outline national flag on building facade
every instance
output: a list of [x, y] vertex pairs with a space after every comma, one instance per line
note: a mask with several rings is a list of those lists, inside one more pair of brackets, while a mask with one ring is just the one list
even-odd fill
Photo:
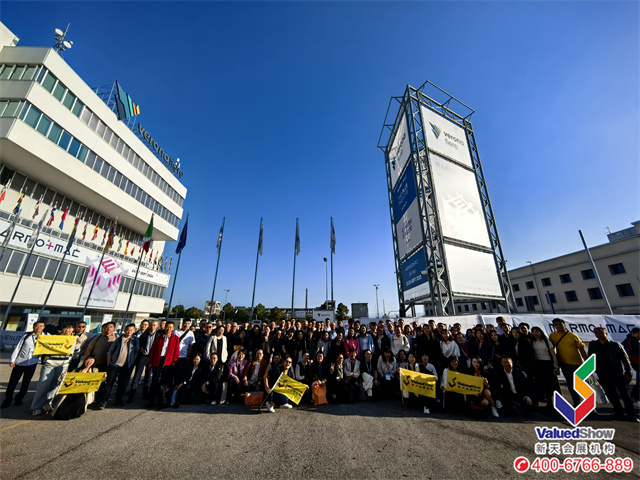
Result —
[[79, 220], [79, 217], [75, 217], [74, 224], [71, 232], [69, 238], [66, 249], [66, 254], [70, 253], [70, 250], [73, 245], [75, 238], [78, 224]]
[[150, 247], [151, 243], [151, 238], [153, 234], [153, 214], [152, 216], [149, 225], [146, 231], [144, 236], [142, 248], [145, 252], [149, 252]]
[[16, 214], [20, 211], [22, 201], [24, 197], [24, 193], [21, 193], [18, 200], [16, 205], [13, 210], [13, 214], [15, 215]]
[[51, 211], [49, 220], [46, 225], [48, 227], [50, 227], [51, 226], [53, 222], [55, 217], [55, 213], [57, 210], [57, 201]]
[[7, 188], [9, 188], [11, 183], [11, 178], [4, 187], [3, 185], [2, 191], [0, 193], [0, 203], [5, 199], [6, 193]]
[[188, 218], [188, 214], [184, 225], [180, 235], [178, 244], [176, 248], [176, 254], [180, 254], [183, 249], [186, 245], [187, 240]]
[[37, 202], [33, 216], [32, 215], [32, 220], [36, 220], [35, 219], [39, 214], [39, 209], [43, 196], [41, 196]]
[[119, 242], [117, 250], [118, 253], [122, 247], [123, 238], [121, 237], [119, 237]]
[[128, 239], [125, 246], [124, 255], [127, 255], [129, 247], [130, 241], [129, 239]]
[[85, 224], [82, 235], [82, 240], [84, 241], [86, 237], [87, 231], [88, 222], [85, 221]]
[[99, 231], [99, 224], [97, 224], [94, 229], [92, 239], [90, 240], [95, 241], [98, 235]]
[[62, 230], [63, 230], [64, 224], [64, 222], [67, 216], [68, 212], [68, 206], [64, 211], [61, 217], [61, 221], [59, 225], [59, 229]]
[[[114, 242], [115, 236], [115, 232], [117, 225], [117, 216], [115, 220], [116, 221], [114, 221], [110, 230], [109, 233], [107, 241], [104, 247], [104, 252], [106, 252], [110, 249], [112, 248]], [[105, 233], [106, 235], [106, 230]]]
[[44, 221], [46, 217], [48, 212], [46, 212], [42, 217], [38, 224], [38, 226], [36, 230], [31, 236], [26, 246], [26, 247], [29, 251], [33, 246], [37, 240], [38, 237], [44, 224]]
[[171, 255], [169, 263], [168, 270], [167, 272], [170, 273], [170, 269], [172, 264], [172, 257]]

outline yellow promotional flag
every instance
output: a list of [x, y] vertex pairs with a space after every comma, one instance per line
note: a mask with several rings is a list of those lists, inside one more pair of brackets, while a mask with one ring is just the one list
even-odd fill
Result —
[[437, 378], [432, 375], [424, 374], [410, 370], [405, 369], [401, 369], [400, 374], [401, 388], [409, 392], [428, 397], [435, 398], [436, 396], [436, 390]]
[[94, 392], [98, 390], [105, 374], [104, 372], [99, 372], [95, 373], [68, 373], [65, 378], [59, 390], [58, 394], [64, 395], [76, 393], [83, 393]]
[[69, 355], [73, 354], [75, 342], [76, 342], [76, 336], [50, 335], [40, 335], [38, 338], [33, 355]]
[[273, 389], [274, 392], [281, 394], [285, 396], [298, 405], [302, 397], [308, 388], [308, 386], [300, 382], [294, 380], [287, 375], [283, 374], [280, 378], [276, 385]]
[[484, 378], [460, 373], [449, 370], [445, 370], [443, 374], [445, 377], [445, 391], [454, 392], [469, 395], [476, 395], [481, 394], [484, 388]]

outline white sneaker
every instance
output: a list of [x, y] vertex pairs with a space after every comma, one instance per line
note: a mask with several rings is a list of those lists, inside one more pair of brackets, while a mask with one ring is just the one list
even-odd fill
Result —
[[291, 409], [292, 409], [292, 405], [287, 403], [281, 406], [284, 408]]
[[496, 400], [495, 403], [495, 408], [500, 409], [504, 408], [503, 407], [503, 406], [500, 400]]
[[268, 403], [267, 406], [267, 412], [270, 413], [275, 413], [275, 410], [273, 404]]
[[424, 414], [430, 414], [430, 409], [426, 407], [424, 407]]
[[211, 402], [210, 405], [217, 405], [217, 403], [215, 400]]
[[492, 407], [491, 409], [493, 417], [499, 418], [499, 415], [497, 410], [496, 407]]

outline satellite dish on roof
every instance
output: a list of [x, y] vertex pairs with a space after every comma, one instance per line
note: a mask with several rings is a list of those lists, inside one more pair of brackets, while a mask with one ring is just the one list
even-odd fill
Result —
[[56, 38], [57, 37], [62, 37], [64, 34], [65, 33], [61, 30], [56, 28], [55, 31]]
[[67, 41], [63, 41], [62, 43], [63, 45], [66, 49], [70, 49], [72, 46], [72, 42]]
[[66, 41], [66, 35], [68, 31], [70, 24], [68, 24], [64, 32], [58, 28], [53, 31], [55, 32], [54, 39], [56, 40], [56, 44], [52, 48], [62, 55], [63, 51], [71, 48], [73, 43], [72, 41]]

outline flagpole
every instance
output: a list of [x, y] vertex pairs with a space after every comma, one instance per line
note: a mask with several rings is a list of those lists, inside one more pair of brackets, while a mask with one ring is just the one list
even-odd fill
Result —
[[294, 244], [294, 251], [293, 274], [292, 293], [291, 316], [292, 321], [294, 317], [294, 303], [295, 281], [295, 274], [296, 262], [298, 243], [298, 233], [299, 235], [298, 226], [298, 218], [296, 218], [296, 236]]
[[[220, 257], [221, 254], [222, 236], [220, 236], [219, 240], [218, 249], [217, 247], [218, 253], [216, 267], [214, 278], [213, 288], [211, 298], [209, 315], [208, 316], [208, 321], [210, 321], [214, 306], [214, 296], [216, 287], [218, 270]], [[223, 231], [225, 222], [225, 217], [223, 218], [221, 229], [221, 233]]]
[[165, 319], [168, 323], [169, 314], [170, 312], [173, 295], [178, 273], [182, 250], [181, 250], [178, 257], [172, 288], [169, 302]]
[[138, 263], [131, 290], [124, 315], [122, 330], [124, 333], [124, 327], [125, 327], [132, 297], [134, 293], [135, 287], [139, 272], [143, 255], [141, 255], [140, 254]]
[[260, 246], [261, 248], [262, 233], [263, 219], [261, 216], [261, 224], [260, 222], [261, 227], [259, 240], [258, 245], [256, 260], [256, 264], [254, 278], [253, 293], [252, 297], [251, 314], [251, 319], [253, 320], [254, 307], [255, 293], [257, 277], [258, 266], [258, 262], [260, 254]]
[[[106, 249], [103, 248], [102, 254], [94, 277], [92, 285], [88, 294], [82, 314], [83, 318], [86, 313], [89, 301], [97, 280], [100, 268], [102, 267], [102, 262], [106, 253]], [[110, 231], [113, 226], [114, 222], [113, 221], [108, 231]], [[117, 222], [117, 215], [116, 220]], [[55, 277], [54, 280], [55, 282]], [[132, 291], [133, 293], [133, 288]]]
[[334, 295], [333, 282], [333, 258], [335, 251], [335, 232], [333, 222], [333, 217], [331, 217], [331, 236], [330, 243], [331, 257], [330, 255], [331, 263], [331, 298], [332, 310], [335, 311]]
[[335, 310], [334, 296], [333, 281], [333, 258], [334, 254], [332, 250], [331, 255], [331, 298], [332, 310], [336, 311]]

